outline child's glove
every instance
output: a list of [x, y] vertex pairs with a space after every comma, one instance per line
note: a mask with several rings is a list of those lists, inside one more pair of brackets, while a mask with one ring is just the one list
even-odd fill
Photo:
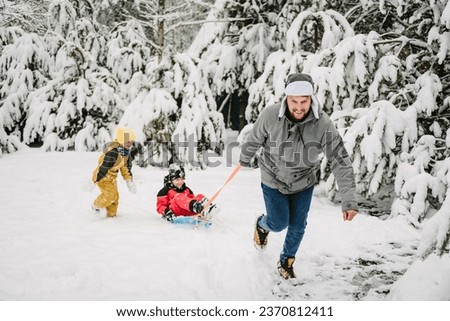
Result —
[[127, 180], [126, 183], [129, 190], [132, 194], [136, 194], [137, 190], [136, 184], [131, 180]]
[[190, 202], [190, 210], [195, 213], [201, 213], [201, 212], [203, 209], [203, 204], [200, 202], [194, 200]]
[[174, 213], [168, 208], [167, 208], [164, 213], [162, 217], [164, 219], [170, 222], [173, 222]]

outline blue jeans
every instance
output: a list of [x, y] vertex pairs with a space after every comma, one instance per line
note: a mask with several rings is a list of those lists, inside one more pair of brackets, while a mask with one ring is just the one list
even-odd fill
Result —
[[310, 207], [314, 187], [313, 186], [303, 191], [292, 194], [283, 194], [276, 189], [273, 189], [261, 183], [267, 215], [261, 217], [258, 221], [258, 225], [265, 230], [273, 232], [279, 232], [288, 228], [280, 258], [282, 261], [288, 257], [295, 257], [303, 237], [307, 223], [307, 218]]

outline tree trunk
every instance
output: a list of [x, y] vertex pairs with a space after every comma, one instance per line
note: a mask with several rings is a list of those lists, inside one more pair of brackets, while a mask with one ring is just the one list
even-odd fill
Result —
[[161, 61], [164, 48], [165, 44], [164, 43], [164, 33], [165, 35], [164, 27], [165, 23], [164, 19], [165, 9], [165, 0], [158, 0], [158, 10], [157, 31], [157, 44], [159, 48], [159, 61]]

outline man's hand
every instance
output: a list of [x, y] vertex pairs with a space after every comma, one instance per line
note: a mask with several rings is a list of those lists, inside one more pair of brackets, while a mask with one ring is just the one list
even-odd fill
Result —
[[355, 210], [348, 210], [343, 212], [343, 217], [344, 221], [350, 221], [359, 213]]

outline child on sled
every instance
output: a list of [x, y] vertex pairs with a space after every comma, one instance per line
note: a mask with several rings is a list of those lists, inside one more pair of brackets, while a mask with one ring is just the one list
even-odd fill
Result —
[[[208, 200], [203, 194], [199, 194], [195, 195], [190, 188], [185, 185], [185, 172], [183, 167], [175, 164], [173, 164], [169, 167], [169, 171], [168, 175], [164, 177], [164, 187], [157, 193], [157, 212], [162, 215], [163, 218], [172, 223], [176, 216], [190, 216], [199, 215], [203, 210]], [[216, 205], [211, 204], [207, 210], [208, 214]]]

